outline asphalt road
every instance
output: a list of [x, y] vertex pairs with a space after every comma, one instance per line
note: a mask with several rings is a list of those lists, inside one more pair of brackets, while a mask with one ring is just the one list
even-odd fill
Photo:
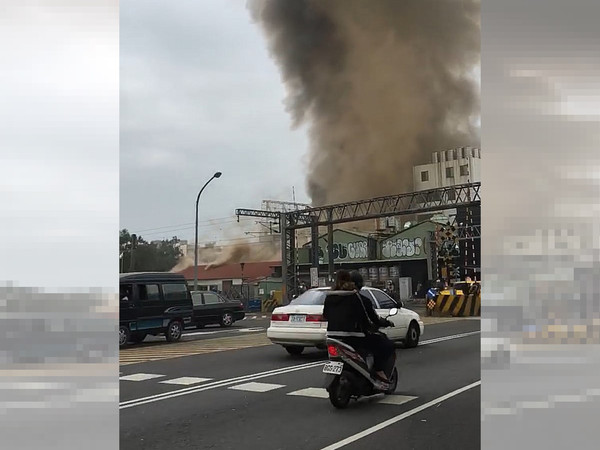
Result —
[[[477, 383], [480, 379], [480, 322], [476, 320], [458, 320], [426, 326], [426, 333], [417, 349], [398, 349], [399, 385], [395, 395], [354, 401], [347, 410], [336, 411], [322, 394], [322, 363], [327, 357], [324, 351], [308, 350], [298, 357], [291, 357], [281, 347], [267, 344], [263, 330], [231, 336], [209, 335], [193, 342], [154, 345], [166, 349], [186, 346], [196, 352], [198, 346], [221, 345], [219, 350], [187, 356], [162, 354], [161, 359], [136, 363], [131, 361], [121, 366], [120, 398], [120, 449], [261, 449], [362, 449], [371, 447], [413, 449], [480, 449], [480, 389]], [[143, 346], [127, 350], [131, 353], [145, 351]], [[247, 348], [233, 349], [238, 342]]]

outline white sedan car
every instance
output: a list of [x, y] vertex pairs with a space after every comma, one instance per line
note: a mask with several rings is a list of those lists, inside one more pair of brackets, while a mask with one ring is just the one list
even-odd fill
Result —
[[[273, 343], [281, 345], [292, 355], [298, 355], [307, 347], [326, 348], [326, 337], [327, 323], [323, 317], [323, 306], [328, 288], [316, 288], [307, 291], [291, 301], [289, 305], [275, 308], [271, 317], [271, 324], [267, 331], [267, 336]], [[406, 347], [417, 347], [420, 336], [424, 333], [424, 325], [419, 315], [413, 311], [403, 307], [381, 290], [365, 286], [360, 292], [370, 299], [377, 314], [382, 317], [387, 317], [390, 309], [396, 307], [400, 308], [398, 314], [389, 318], [396, 326], [381, 329], [392, 341], [404, 343]]]

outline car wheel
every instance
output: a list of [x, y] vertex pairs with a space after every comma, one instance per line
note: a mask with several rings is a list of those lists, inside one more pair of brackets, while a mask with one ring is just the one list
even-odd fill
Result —
[[143, 342], [147, 335], [146, 333], [133, 333], [130, 338], [130, 341], [134, 343], [139, 343]]
[[170, 322], [168, 326], [166, 334], [166, 338], [168, 342], [175, 342], [180, 340], [182, 336], [183, 332], [183, 327], [180, 321], [175, 320]]
[[290, 355], [295, 355], [293, 356], [299, 355], [303, 352], [304, 348], [305, 347], [299, 346], [286, 346], [284, 347]]
[[412, 348], [417, 347], [419, 341], [419, 337], [420, 333], [418, 325], [414, 322], [411, 322], [411, 323], [407, 332], [406, 338], [405, 340], [405, 344], [407, 348]]
[[223, 327], [230, 327], [234, 322], [232, 314], [228, 312], [225, 312], [222, 316], [220, 321], [220, 325]]
[[119, 333], [119, 346], [120, 348], [125, 346], [129, 341], [130, 337], [130, 332], [128, 327], [124, 326], [120, 326]]

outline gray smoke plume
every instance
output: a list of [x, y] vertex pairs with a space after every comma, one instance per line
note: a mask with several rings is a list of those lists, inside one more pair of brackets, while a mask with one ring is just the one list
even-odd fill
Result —
[[207, 265], [205, 269], [208, 270], [216, 268], [226, 264], [276, 260], [281, 258], [280, 246], [278, 242], [266, 242], [261, 244], [245, 242], [225, 247], [223, 253]]
[[309, 123], [311, 146], [309, 156], [308, 191], [315, 206], [403, 192], [412, 191], [412, 165], [430, 162], [432, 152], [462, 146], [479, 146], [479, 134], [476, 124], [479, 113], [479, 90], [472, 74], [480, 59], [480, 2], [472, 0], [335, 0], [249, 0], [248, 6], [254, 20], [263, 26], [273, 58], [278, 64], [289, 95], [285, 102], [295, 125]]

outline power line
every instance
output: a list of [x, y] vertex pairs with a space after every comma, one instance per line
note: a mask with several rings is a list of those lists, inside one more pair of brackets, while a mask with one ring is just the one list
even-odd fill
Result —
[[[150, 235], [155, 235], [165, 233], [169, 233], [177, 231], [181, 231], [194, 229], [194, 225], [193, 221], [192, 223], [182, 224], [165, 227], [152, 228], [144, 230], [137, 230], [132, 232], [139, 235], [143, 234], [147, 236]], [[239, 222], [236, 217], [235, 219], [217, 221], [216, 219], [211, 221], [206, 221], [206, 223], [199, 225], [199, 229], [202, 228], [207, 228], [216, 227], [220, 225], [225, 225]], [[243, 219], [239, 221], [249, 222], [253, 219], [247, 220]]]
[[[201, 220], [197, 223], [207, 223], [207, 224], [211, 223], [230, 222], [237, 221], [237, 216], [227, 216], [219, 218], [211, 219]], [[165, 229], [191, 225], [195, 225], [195, 222], [189, 222], [187, 223], [177, 224], [152, 228], [136, 230], [136, 233]]]

